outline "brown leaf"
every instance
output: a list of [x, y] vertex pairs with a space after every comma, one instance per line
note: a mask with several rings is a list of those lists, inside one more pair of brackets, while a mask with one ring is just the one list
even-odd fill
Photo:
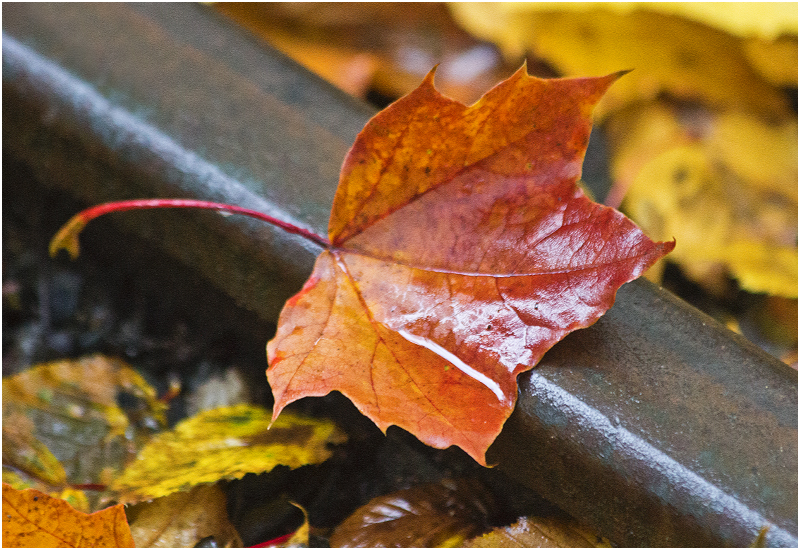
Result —
[[202, 539], [213, 536], [219, 547], [242, 547], [242, 542], [237, 532], [228, 519], [226, 495], [217, 484], [196, 486], [188, 492], [180, 492], [145, 503], [141, 503], [130, 507], [128, 511], [131, 533], [137, 547], [193, 547]]
[[336, 528], [330, 539], [331, 547], [458, 547], [463, 541], [487, 530], [489, 518], [494, 511], [495, 504], [487, 489], [475, 480], [459, 479], [425, 484], [375, 498], [359, 508]]

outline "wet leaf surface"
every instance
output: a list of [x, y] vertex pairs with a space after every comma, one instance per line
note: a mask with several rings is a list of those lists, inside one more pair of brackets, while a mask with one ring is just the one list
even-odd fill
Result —
[[544, 80], [528, 76], [524, 67], [469, 108], [440, 94], [434, 87], [432, 71], [417, 89], [374, 117], [359, 135], [344, 162], [328, 228], [332, 247], [322, 253], [306, 286], [285, 304], [275, 338], [268, 343], [268, 378], [275, 397], [274, 416], [295, 399], [340, 391], [384, 431], [392, 424], [402, 427], [438, 449], [456, 444], [483, 465], [485, 453], [513, 409], [517, 394], [516, 375], [533, 367], [551, 346], [571, 331], [593, 324], [613, 303], [617, 289], [671, 250], [675, 243], [654, 243], [619, 212], [590, 201], [576, 185], [589, 137], [592, 107], [620, 74], [600, 78]]
[[420, 485], [376, 498], [358, 509], [334, 531], [330, 539], [331, 547], [460, 547], [464, 541], [486, 530], [495, 505], [485, 488], [474, 480], [458, 479]]
[[331, 421], [305, 418], [290, 414], [282, 417], [270, 427], [270, 411], [253, 405], [241, 404], [203, 412], [178, 424], [174, 429], [154, 436], [137, 457], [111, 485], [111, 489], [118, 492], [120, 502], [132, 503], [164, 496], [179, 491], [185, 491], [197, 485], [227, 479], [238, 479], [249, 473], [266, 472], [281, 464], [293, 468], [324, 461], [332, 454], [329, 445], [343, 442], [345, 437]]

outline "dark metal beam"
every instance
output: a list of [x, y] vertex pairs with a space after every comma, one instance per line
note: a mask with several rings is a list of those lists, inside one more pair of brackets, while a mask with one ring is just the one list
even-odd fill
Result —
[[[194, 4], [19, 4], [3, 5], [3, 152], [28, 165], [40, 181], [61, 188], [88, 203], [139, 197], [183, 197], [222, 201], [263, 210], [324, 234], [341, 158], [372, 111], [314, 77], [202, 6]], [[765, 541], [772, 546], [797, 546], [797, 373], [676, 298], [643, 280], [622, 287], [615, 306], [594, 326], [572, 334], [548, 353], [538, 368], [522, 377], [518, 406], [488, 457], [521, 483], [536, 490], [622, 546], [748, 546], [763, 526], [771, 526]], [[119, 223], [149, 239], [194, 268], [262, 318], [274, 321], [284, 300], [301, 286], [318, 251], [303, 241], [247, 219], [198, 213], [164, 212], [155, 217], [119, 216]]]

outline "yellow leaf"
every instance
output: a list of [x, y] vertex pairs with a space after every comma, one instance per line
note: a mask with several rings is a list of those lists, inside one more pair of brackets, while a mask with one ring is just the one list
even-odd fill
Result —
[[[722, 267], [727, 269], [746, 290], [797, 298], [797, 195], [796, 184], [797, 174], [796, 153], [792, 155], [794, 164], [780, 156], [781, 144], [774, 150], [756, 147], [762, 154], [759, 160], [745, 145], [736, 159], [737, 140], [729, 135], [723, 139], [716, 139], [713, 135], [705, 141], [672, 147], [648, 160], [634, 180], [625, 200], [625, 207], [634, 221], [656, 239], [675, 238], [678, 243], [670, 259], [679, 263], [690, 277], [701, 283]], [[732, 132], [724, 118], [717, 126], [723, 133]], [[761, 138], [768, 144], [775, 136], [764, 130]], [[784, 167], [773, 173], [771, 165]], [[773, 132], [784, 133], [782, 128], [773, 128]], [[752, 133], [758, 138], [758, 127]], [[759, 175], [757, 166], [764, 167]], [[771, 161], [771, 154], [779, 157]]]
[[760, 191], [782, 194], [797, 201], [798, 155], [798, 126], [796, 118], [787, 120], [781, 123], [775, 122], [768, 123], [756, 117], [740, 112], [725, 112], [716, 117], [706, 141], [710, 156], [727, 167], [750, 186]]
[[519, 548], [525, 547], [544, 548], [570, 548], [611, 547], [609, 541], [591, 533], [571, 518], [559, 516], [520, 518], [515, 524], [505, 527], [497, 528], [490, 532], [467, 542], [464, 546], [474, 548], [500, 548], [504, 547]]
[[234, 406], [206, 411], [177, 425], [174, 430], [156, 435], [139, 454], [136, 461], [129, 465], [120, 477], [113, 482], [111, 488], [120, 493], [120, 502], [130, 503], [164, 496], [177, 491], [184, 491], [198, 484], [215, 482], [222, 479], [238, 479], [249, 473], [267, 472], [279, 464], [293, 468], [326, 460], [332, 454], [326, 446], [344, 441], [344, 436], [331, 421], [305, 418], [294, 415], [281, 415], [270, 428], [271, 412], [262, 408], [244, 404]]
[[600, 75], [626, 69], [635, 70], [616, 83], [598, 105], [595, 116], [601, 117], [634, 101], [649, 100], [664, 92], [678, 98], [703, 102], [719, 108], [743, 108], [768, 116], [788, 114], [788, 105], [782, 93], [762, 80], [749, 64], [742, 51], [741, 38], [687, 19], [622, 4], [591, 4], [547, 3], [513, 4], [455, 3], [450, 5], [455, 17], [470, 32], [500, 45], [510, 55], [519, 56], [528, 50], [551, 63], [564, 75]]
[[773, 41], [768, 41], [757, 38], [747, 40], [744, 45], [744, 52], [751, 65], [759, 72], [762, 77], [775, 86], [796, 87], [798, 79], [798, 40], [796, 35], [792, 37], [783, 37]]
[[152, 501], [131, 506], [127, 511], [132, 535], [137, 547], [195, 547], [199, 541], [212, 535], [219, 547], [242, 547], [242, 541], [228, 518], [227, 512], [226, 495], [217, 484], [197, 486], [188, 492], [178, 492]]
[[610, 169], [614, 185], [604, 201], [607, 205], [618, 208], [628, 190], [645, 164], [657, 156], [678, 145], [691, 143], [693, 140], [689, 130], [682, 125], [673, 109], [664, 102], [650, 102], [644, 104], [630, 106], [615, 113], [608, 121], [605, 128], [609, 143]]
[[640, 2], [635, 4], [639, 8], [682, 17], [708, 25], [741, 37], [758, 37], [766, 39], [774, 39], [784, 35], [798, 35], [798, 5], [794, 2], [664, 2], [644, 3]]
[[51, 497], [35, 489], [17, 490], [3, 482], [3, 546], [8, 547], [60, 548], [91, 547], [135, 547], [129, 530], [123, 505], [118, 505], [90, 514], [83, 513], [74, 509], [65, 501]]
[[[37, 365], [21, 373], [3, 379], [4, 443], [10, 443], [8, 454], [4, 447], [4, 460], [52, 485], [65, 483], [60, 466], [71, 483], [103, 483], [102, 471], [120, 469], [131, 449], [135, 450], [138, 438], [130, 439], [125, 436], [132, 424], [117, 402], [118, 394], [128, 395], [141, 406], [136, 412], [149, 426], [134, 425], [131, 433], [143, 437], [149, 436], [151, 429], [165, 423], [164, 413], [165, 405], [156, 399], [155, 390], [135, 371], [120, 361], [97, 355], [76, 360], [66, 360]], [[30, 432], [30, 436], [8, 433], [16, 429]], [[35, 462], [24, 462], [26, 454]], [[54, 456], [59, 465], [52, 465]], [[14, 436], [5, 440], [6, 434]]]
[[592, 12], [598, 9], [603, 9], [623, 16], [638, 11], [647, 11], [680, 17], [708, 25], [738, 36], [746, 37], [757, 36], [766, 39], [773, 39], [783, 35], [798, 35], [798, 5], [793, 2], [615, 2], [561, 2], [557, 7], [548, 2], [498, 2], [498, 6], [501, 11], [514, 14], [536, 11], [551, 11], [556, 10], [578, 12]]

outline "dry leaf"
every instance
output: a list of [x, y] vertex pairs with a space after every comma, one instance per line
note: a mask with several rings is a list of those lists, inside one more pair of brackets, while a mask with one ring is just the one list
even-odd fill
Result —
[[32, 489], [20, 491], [3, 482], [3, 547], [61, 548], [92, 547], [134, 547], [134, 542], [127, 523], [124, 508], [121, 504], [90, 514], [77, 511], [66, 502]]
[[207, 537], [213, 537], [219, 547], [242, 547], [242, 541], [227, 516], [227, 497], [217, 483], [195, 487], [187, 492], [179, 492], [144, 503], [133, 505], [127, 510], [132, 535], [137, 547], [195, 547], [199, 541]]
[[569, 548], [612, 547], [608, 540], [592, 534], [580, 526], [572, 518], [556, 516], [544, 517], [521, 518], [514, 525], [495, 529], [491, 532], [466, 542], [464, 547], [477, 548]]
[[290, 414], [282, 417], [270, 426], [271, 411], [251, 405], [242, 404], [207, 411], [181, 422], [173, 430], [156, 434], [122, 474], [112, 482], [111, 489], [120, 493], [119, 502], [132, 503], [168, 495], [177, 491], [185, 491], [197, 485], [225, 479], [238, 479], [249, 473], [260, 473], [269, 471], [277, 465], [285, 465], [293, 468], [326, 460], [332, 454], [327, 445], [344, 442], [344, 436], [331, 421], [305, 418]]

